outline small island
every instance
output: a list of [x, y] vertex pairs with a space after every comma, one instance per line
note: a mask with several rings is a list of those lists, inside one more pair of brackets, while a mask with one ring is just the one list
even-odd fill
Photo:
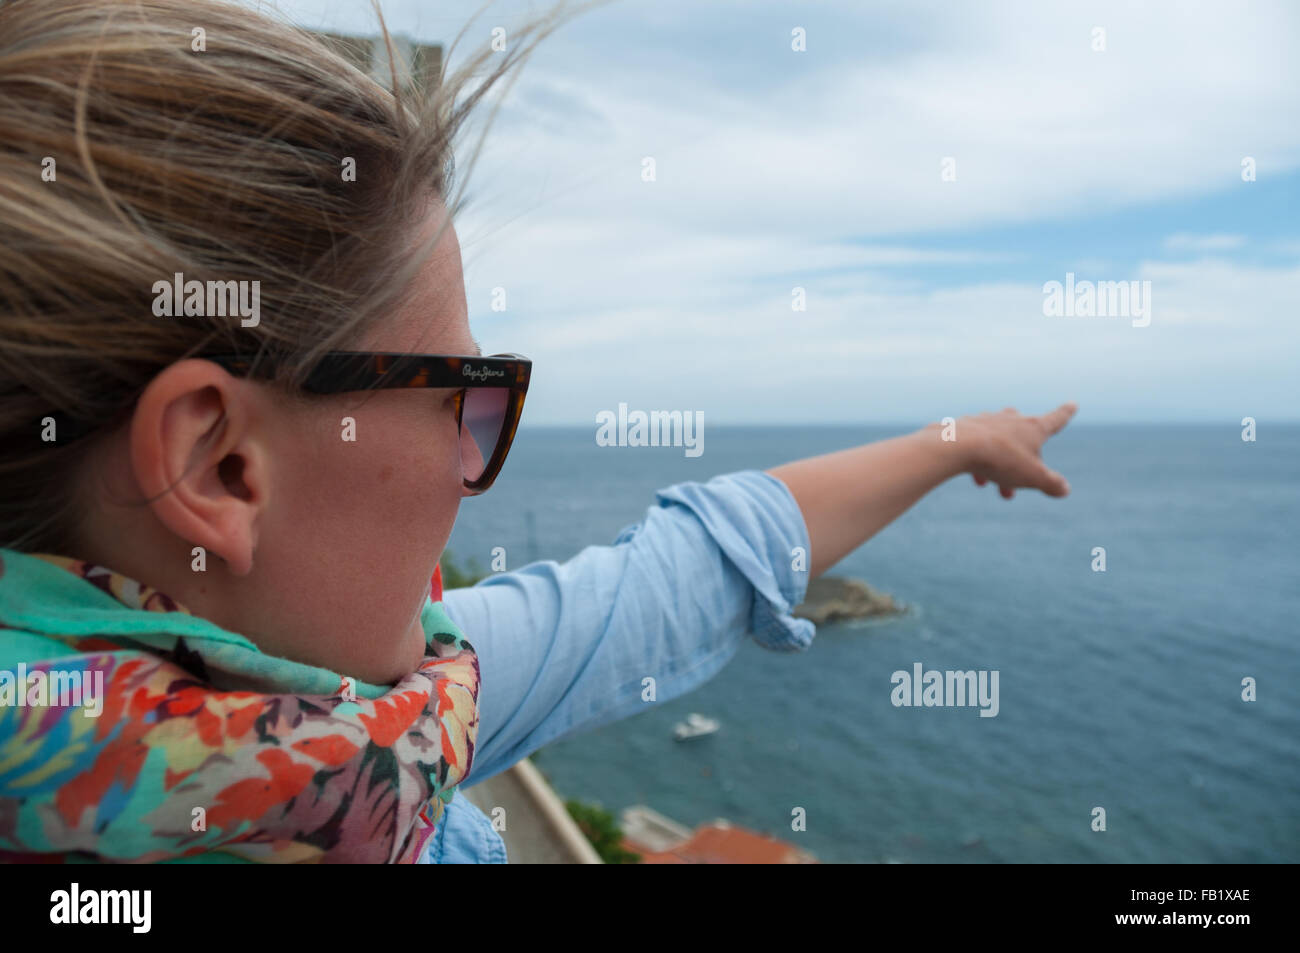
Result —
[[891, 617], [904, 613], [907, 608], [896, 602], [892, 596], [878, 591], [861, 581], [842, 577], [824, 575], [810, 581], [804, 602], [793, 610], [794, 616], [811, 620], [816, 626], [847, 620]]

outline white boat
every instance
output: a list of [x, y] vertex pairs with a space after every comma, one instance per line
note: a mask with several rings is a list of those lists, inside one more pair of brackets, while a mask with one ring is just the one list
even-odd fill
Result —
[[717, 732], [720, 727], [720, 722], [697, 713], [690, 713], [684, 721], [678, 723], [674, 728], [675, 739], [679, 741], [710, 734]]

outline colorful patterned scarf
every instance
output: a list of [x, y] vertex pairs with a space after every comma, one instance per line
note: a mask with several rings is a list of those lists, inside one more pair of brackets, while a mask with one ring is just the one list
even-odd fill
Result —
[[423, 608], [428, 651], [418, 668], [395, 686], [373, 686], [321, 669], [262, 654], [252, 643], [188, 612], [163, 594], [101, 567], [57, 556], [31, 556], [0, 548], [0, 860], [164, 861], [238, 859], [265, 862], [414, 862], [471, 765], [477, 729], [478, 662], [475, 651], [433, 598]]

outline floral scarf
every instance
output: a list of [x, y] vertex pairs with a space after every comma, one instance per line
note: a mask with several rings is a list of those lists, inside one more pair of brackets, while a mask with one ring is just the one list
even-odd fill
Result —
[[473, 648], [431, 597], [423, 611], [427, 657], [395, 686], [367, 685], [318, 668], [262, 654], [250, 641], [193, 615], [162, 593], [101, 567], [70, 559], [0, 550], [0, 860], [160, 861], [238, 859], [263, 862], [415, 862], [445, 807], [470, 770], [477, 730], [478, 662]]

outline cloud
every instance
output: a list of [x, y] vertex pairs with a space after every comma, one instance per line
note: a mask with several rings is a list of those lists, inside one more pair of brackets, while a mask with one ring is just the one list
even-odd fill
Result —
[[[1208, 196], [1254, 195], [1300, 167], [1300, 104], [1300, 58], [1291, 55], [1300, 9], [1285, 3], [1105, 3], [890, 4], [615, 3], [587, 14], [543, 43], [505, 101], [472, 177], [472, 201], [456, 226], [463, 245], [472, 323], [489, 351], [518, 349], [536, 360], [529, 422], [585, 422], [621, 401], [647, 408], [704, 410], [713, 421], [915, 421], [1009, 404], [1044, 409], [1070, 397], [1081, 401], [1085, 419], [1189, 419], [1241, 415], [1296, 417], [1292, 378], [1300, 335], [1286, 308], [1300, 298], [1300, 236], [1253, 229], [1249, 218], [1185, 220], [1178, 211]], [[997, 237], [1017, 224], [1040, 228], [1051, 256], [1093, 279], [1152, 281], [1153, 324], [1135, 329], [1124, 319], [1047, 319], [1042, 314], [1042, 283], [1065, 273], [1042, 274], [1045, 249], [1011, 249]], [[429, 40], [450, 38], [477, 5], [386, 0], [390, 25]], [[1144, 261], [1074, 234], [1121, 212], [1140, 218], [1153, 237]], [[1256, 158], [1260, 181], [1246, 186], [1239, 177], [1243, 156]], [[793, 25], [807, 29], [808, 52], [789, 49]], [[495, 288], [507, 290], [509, 311], [488, 309]], [[790, 310], [795, 287], [806, 289], [807, 312]], [[944, 157], [956, 159], [956, 181], [940, 177]], [[1106, 50], [1093, 51], [1093, 29], [1105, 29]], [[482, 31], [513, 18], [485, 14]], [[646, 157], [654, 159], [654, 182], [643, 179]]]
[[[576, 113], [605, 117], [613, 137], [597, 141], [580, 128], [531, 144], [523, 165], [514, 138], [528, 122], [501, 122], [487, 165], [514, 176], [569, 170], [593, 173], [581, 190], [564, 195], [562, 215], [589, 218], [607, 215], [610, 208], [691, 229], [806, 230], [835, 235], [877, 236], [1059, 218], [1240, 185], [1240, 159], [1251, 154], [1272, 176], [1300, 165], [1300, 126], [1265, 118], [1300, 114], [1300, 66], [1285, 50], [1300, 26], [1300, 14], [1280, 5], [1253, 6], [1250, 17], [1224, 6], [996, 4], [959, 17], [967, 33], [960, 45], [950, 34], [951, 5], [911, 6], [917, 27], [934, 27], [936, 36], [881, 63], [826, 51], [835, 22], [827, 10], [820, 31], [810, 26], [809, 53], [790, 53], [787, 40], [735, 28], [723, 44], [683, 10], [677, 36], [657, 51], [660, 61], [654, 77], [620, 70], [618, 60], [630, 36], [608, 36], [579, 60], [553, 64], [540, 54], [526, 83], [559, 89], [579, 103]], [[745, 56], [767, 63], [769, 88], [754, 96], [723, 69], [707, 87], [678, 61]], [[1107, 25], [1108, 49], [1093, 53], [1089, 35], [1095, 22]], [[640, 181], [640, 161], [646, 155], [657, 159], [657, 183]], [[956, 159], [957, 181], [941, 182], [940, 160]], [[600, 78], [578, 93], [574, 78], [582, 70]]]
[[1210, 252], [1234, 250], [1242, 247], [1247, 242], [1243, 235], [1220, 234], [1208, 235], [1194, 235], [1183, 233], [1179, 233], [1169, 236], [1164, 243], [1164, 247], [1172, 251], [1195, 252]]
[[[1300, 256], [1284, 267], [1255, 267], [1214, 259], [1143, 262], [1128, 278], [1151, 281], [1152, 325], [1141, 329], [1126, 318], [1046, 318], [1041, 282], [983, 282], [935, 290], [922, 283], [892, 280], [887, 270], [847, 273], [808, 283], [808, 311], [793, 311], [785, 288], [714, 298], [690, 293], [699, 281], [705, 288], [738, 281], [735, 275], [706, 275], [711, 260], [686, 258], [652, 273], [593, 276], [572, 310], [491, 317], [494, 335], [537, 361], [529, 414], [535, 424], [584, 421], [621, 400], [646, 408], [703, 410], [715, 422], [805, 421], [912, 422], [1011, 404], [1043, 408], [1077, 398], [1093, 420], [1200, 419], [1222, 413], [1225, 400], [1258, 416], [1294, 417], [1294, 387], [1288, 383], [1300, 356], [1291, 308], [1300, 297]], [[665, 273], [678, 275], [670, 293], [661, 287]]]

